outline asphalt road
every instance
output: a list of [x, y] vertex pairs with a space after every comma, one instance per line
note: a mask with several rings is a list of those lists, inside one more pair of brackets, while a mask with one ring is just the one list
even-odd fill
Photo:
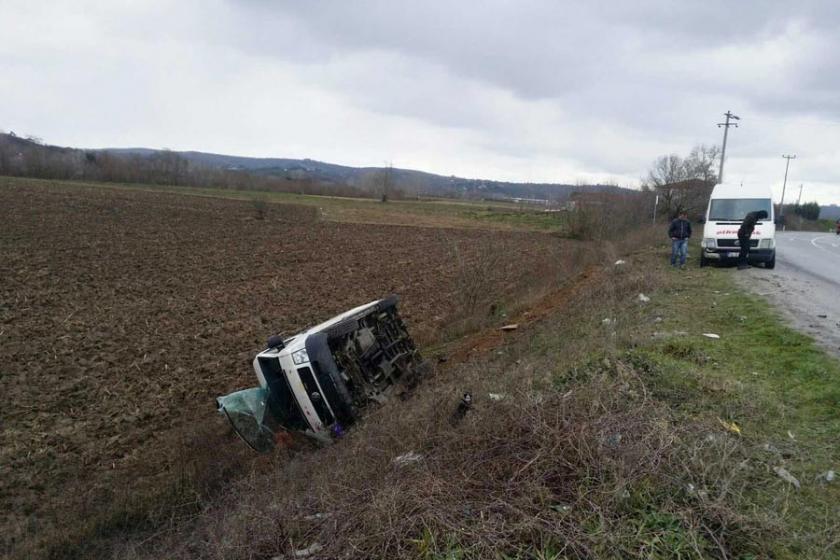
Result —
[[777, 237], [777, 261], [789, 268], [798, 268], [805, 274], [816, 277], [835, 286], [837, 297], [840, 298], [840, 236], [835, 234], [806, 232], [778, 232]]
[[798, 232], [777, 232], [776, 268], [772, 271], [756, 267], [738, 274], [744, 286], [761, 295], [768, 297], [784, 314], [795, 328], [813, 337], [834, 355], [840, 357], [840, 236], [830, 233]]

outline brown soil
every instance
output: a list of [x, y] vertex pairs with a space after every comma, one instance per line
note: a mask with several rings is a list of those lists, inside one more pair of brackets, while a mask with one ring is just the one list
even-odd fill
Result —
[[[269, 334], [293, 331], [389, 293], [401, 295], [401, 313], [421, 344], [435, 342], [446, 325], [464, 311], [459, 299], [465, 268], [481, 259], [481, 247], [498, 247], [500, 272], [486, 289], [489, 301], [503, 301], [527, 290], [537, 294], [545, 282], [557, 285], [579, 251], [579, 244], [541, 234], [429, 228], [320, 222], [310, 209], [271, 205], [264, 220], [254, 219], [254, 206], [248, 202], [138, 191], [25, 184], [6, 179], [0, 186], [0, 376], [3, 397], [0, 443], [0, 493], [4, 506], [0, 519], [0, 555], [43, 550], [33, 543], [77, 540], [82, 526], [109, 505], [181, 478], [196, 425], [227, 437], [213, 442], [213, 453], [234, 456], [245, 446], [230, 436], [214, 410], [214, 396], [256, 384], [249, 362]], [[466, 266], [454, 266], [454, 245]]]
[[603, 267], [589, 266], [586, 270], [555, 290], [552, 290], [506, 322], [516, 327], [510, 331], [506, 331], [497, 326], [486, 328], [471, 334], [458, 341], [452, 351], [452, 359], [454, 363], [467, 361], [475, 356], [480, 357], [497, 348], [503, 346], [508, 339], [514, 337], [512, 333], [561, 312], [569, 305], [575, 301], [582, 289], [599, 283], [605, 275]]

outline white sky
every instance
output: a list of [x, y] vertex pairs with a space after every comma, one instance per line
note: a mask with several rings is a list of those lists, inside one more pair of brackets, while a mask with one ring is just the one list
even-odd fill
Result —
[[780, 197], [786, 154], [797, 154], [790, 167], [787, 200], [804, 184], [803, 200], [840, 204], [840, 7], [834, 2], [723, 1], [633, 1], [481, 0], [452, 2], [382, 0], [326, 1], [212, 0], [74, 1], [0, 0], [0, 129], [39, 136], [49, 143], [79, 147], [163, 147], [240, 155], [307, 158], [358, 166], [383, 164], [475, 178], [540, 182], [613, 181], [635, 187], [656, 157], [669, 153], [687, 154], [693, 145], [720, 143], [722, 114], [730, 109], [741, 117], [741, 127], [731, 130], [725, 174], [727, 181], [771, 185]]

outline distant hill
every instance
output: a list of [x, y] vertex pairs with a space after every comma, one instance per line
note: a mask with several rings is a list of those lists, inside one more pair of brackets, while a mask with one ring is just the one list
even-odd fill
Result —
[[[388, 173], [391, 186], [411, 195], [450, 196], [477, 198], [564, 200], [573, 192], [579, 191], [600, 192], [620, 192], [628, 190], [612, 185], [580, 185], [544, 183], [520, 183], [445, 176], [409, 169], [374, 167], [351, 167], [309, 159], [263, 158], [246, 157], [190, 151], [173, 152], [193, 164], [214, 168], [244, 171], [266, 176], [283, 177], [289, 179], [307, 179], [339, 185], [346, 185], [365, 190], [374, 190], [383, 179], [383, 174]], [[122, 155], [153, 156], [161, 151], [144, 148], [110, 148], [101, 151]]]
[[179, 152], [144, 148], [83, 149], [59, 147], [46, 144], [37, 138], [17, 136], [13, 133], [0, 133], [0, 174], [62, 179], [77, 179], [243, 189], [265, 190], [346, 196], [380, 197], [386, 191], [391, 197], [410, 196], [459, 197], [477, 199], [510, 199], [538, 201], [564, 201], [574, 192], [605, 193], [638, 192], [611, 185], [582, 185], [539, 183], [522, 183], [444, 176], [416, 170], [380, 167], [353, 167], [306, 159], [246, 157], [190, 151]]
[[832, 204], [833, 205], [821, 206], [820, 211], [820, 219], [828, 219], [835, 220], [840, 219], [840, 205]]

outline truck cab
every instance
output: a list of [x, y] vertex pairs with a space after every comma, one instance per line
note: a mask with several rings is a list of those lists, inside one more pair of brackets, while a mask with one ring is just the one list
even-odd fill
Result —
[[775, 237], [776, 231], [772, 194], [769, 188], [756, 188], [727, 184], [717, 184], [712, 191], [706, 213], [701, 249], [700, 265], [704, 266], [712, 262], [731, 262], [737, 260], [739, 253], [738, 231], [746, 215], [750, 212], [764, 210], [769, 218], [757, 222], [750, 241], [749, 262], [752, 264], [763, 263], [766, 268], [775, 268]]
[[278, 432], [300, 432], [323, 442], [341, 434], [360, 417], [366, 408], [412, 388], [430, 367], [422, 359], [397, 312], [398, 297], [393, 296], [355, 308], [288, 338], [277, 336], [270, 337], [266, 348], [258, 353], [253, 361], [253, 368], [260, 386], [239, 391], [217, 398], [218, 409], [230, 422], [237, 434], [256, 451], [267, 452], [274, 448]]

